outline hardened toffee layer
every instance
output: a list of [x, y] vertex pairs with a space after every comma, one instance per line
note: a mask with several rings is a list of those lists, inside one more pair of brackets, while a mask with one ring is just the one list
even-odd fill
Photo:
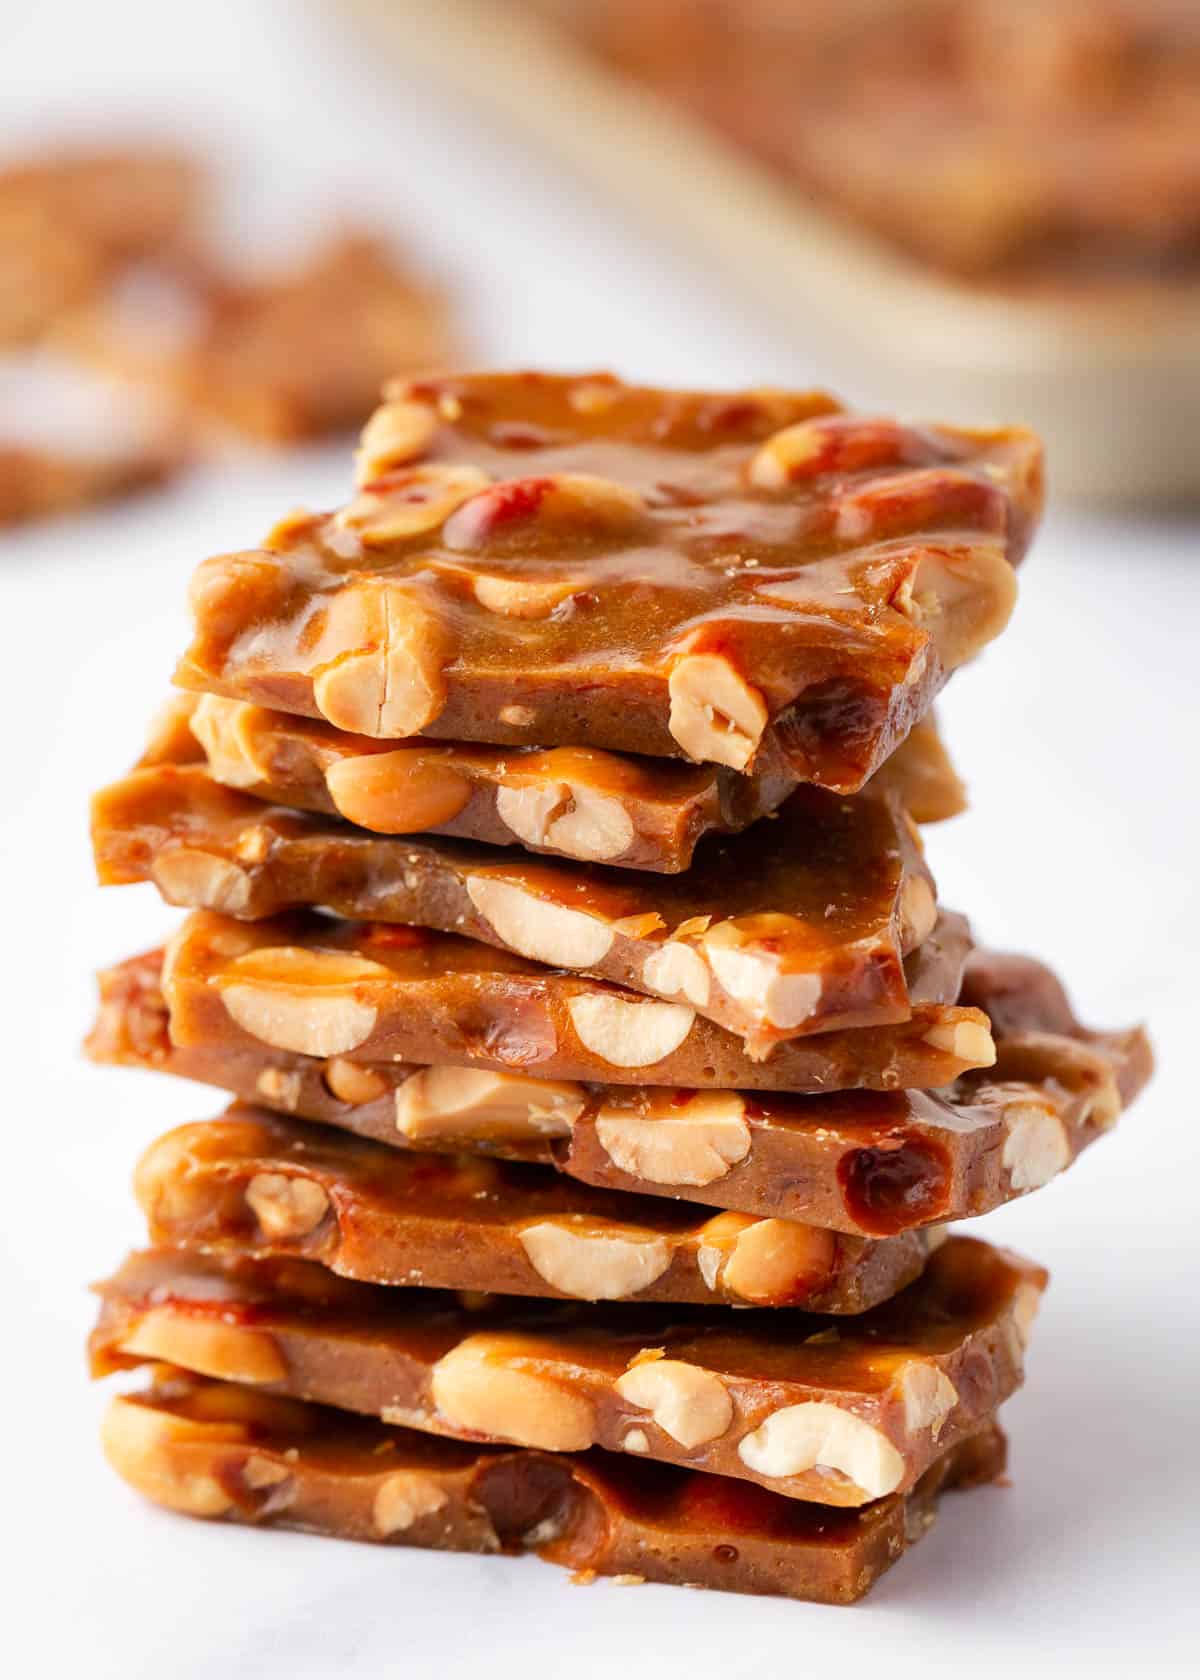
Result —
[[251, 923], [199, 910], [188, 917], [169, 943], [161, 977], [173, 1041], [182, 1047], [239, 1051], [267, 1046], [313, 1056], [349, 1055], [366, 1062], [450, 1063], [582, 1081], [801, 1091], [848, 1088], [897, 1089], [942, 1086], [970, 1067], [991, 1066], [996, 1052], [983, 1012], [936, 1000], [956, 997], [969, 943], [963, 919], [947, 915], [905, 964], [911, 1011], [901, 1023], [793, 1037], [776, 1045], [766, 1060], [755, 1059], [741, 1039], [698, 1014], [693, 1005], [655, 999], [460, 937], [395, 924], [355, 922], [304, 911]]
[[938, 1227], [877, 1239], [819, 1229], [808, 1223], [697, 1208], [692, 1203], [581, 1185], [540, 1165], [476, 1156], [403, 1151], [258, 1109], [235, 1106], [219, 1119], [182, 1126], [162, 1136], [144, 1152], [134, 1180], [154, 1242], [210, 1250], [305, 1256], [357, 1281], [578, 1300], [624, 1300], [794, 1307], [838, 1314], [860, 1313], [916, 1279], [942, 1233]]
[[967, 961], [962, 996], [991, 1020], [997, 1043], [994, 1066], [965, 1074], [943, 1090], [850, 1091], [808, 1096], [583, 1083], [451, 1065], [367, 1064], [345, 1056], [308, 1057], [265, 1047], [180, 1047], [171, 1042], [158, 952], [135, 958], [100, 975], [101, 1004], [87, 1050], [95, 1061], [158, 1070], [225, 1089], [244, 1100], [409, 1150], [472, 1153], [545, 1164], [592, 1185], [680, 1199], [763, 1217], [798, 1220], [856, 1235], [886, 1236], [921, 1225], [981, 1214], [1045, 1183], [1109, 1128], [1149, 1078], [1152, 1053], [1141, 1029], [1101, 1034], [1081, 1026], [1053, 972], [1027, 958], [975, 951]]
[[[707, 834], [739, 832], [776, 810], [797, 784], [787, 771], [739, 773], [723, 766], [644, 758], [586, 747], [508, 748], [418, 740], [398, 744], [338, 730], [326, 723], [215, 696], [178, 693], [160, 710], [139, 766], [204, 761], [216, 780], [272, 803], [343, 818], [376, 834], [432, 833], [624, 868], [676, 874], [689, 867], [697, 842]], [[875, 774], [868, 787], [876, 793], [893, 793], [917, 823], [943, 821], [965, 809], [965, 793], [930, 715], [920, 721]]]
[[1025, 1346], [1047, 1277], [1042, 1269], [987, 1244], [952, 1236], [933, 1258], [923, 1277], [886, 1305], [836, 1324], [811, 1314], [528, 1303], [494, 1299], [467, 1306], [452, 1295], [349, 1284], [316, 1265], [158, 1251], [133, 1255], [100, 1290], [103, 1306], [89, 1345], [94, 1375], [156, 1360], [435, 1434], [565, 1452], [601, 1448], [759, 1484], [787, 1498], [854, 1507], [914, 1486], [941, 1452], [976, 1433], [1021, 1383]]
[[192, 583], [195, 636], [176, 673], [181, 686], [320, 719], [351, 733], [392, 740], [419, 735], [508, 746], [591, 747], [787, 774], [854, 793], [924, 714], [949, 673], [1001, 631], [1013, 604], [1014, 574], [1041, 509], [1039, 444], [1025, 431], [971, 432], [848, 415], [825, 393], [685, 393], [626, 386], [609, 376], [520, 373], [445, 377], [397, 385], [363, 432], [357, 497], [333, 515], [293, 515], [261, 547], [205, 561]]
[[148, 1392], [113, 1399], [102, 1432], [109, 1464], [138, 1492], [160, 1505], [192, 1516], [381, 1543], [485, 1554], [531, 1552], [573, 1571], [577, 1582], [608, 1575], [624, 1585], [652, 1581], [829, 1603], [853, 1603], [932, 1524], [940, 1492], [997, 1480], [1005, 1467], [1006, 1442], [994, 1421], [940, 1456], [912, 1491], [843, 1510], [782, 1498], [750, 1484], [596, 1451], [576, 1455], [498, 1448], [440, 1439], [238, 1385], [217, 1383], [163, 1365]]
[[912, 1012], [903, 963], [933, 932], [939, 911], [917, 832], [893, 798], [842, 797], [811, 786], [797, 789], [774, 818], [733, 839], [709, 838], [686, 873], [672, 878], [429, 836], [383, 837], [333, 819], [271, 805], [215, 781], [204, 767], [159, 765], [135, 771], [95, 796], [92, 827], [99, 877], [106, 885], [152, 879], [169, 902], [255, 921], [298, 907], [323, 907], [355, 920], [406, 924], [472, 938], [558, 969], [577, 971], [680, 1003], [744, 1039], [750, 1055], [766, 1056], [775, 1044], [799, 1035], [906, 1020]]

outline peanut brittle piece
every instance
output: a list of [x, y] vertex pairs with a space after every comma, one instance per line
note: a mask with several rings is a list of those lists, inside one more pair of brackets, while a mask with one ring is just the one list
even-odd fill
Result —
[[918, 1231], [878, 1240], [829, 1232], [807, 1224], [698, 1209], [686, 1203], [581, 1185], [543, 1166], [472, 1156], [408, 1152], [259, 1110], [234, 1106], [221, 1119], [178, 1127], [149, 1146], [138, 1167], [135, 1186], [155, 1242], [210, 1250], [305, 1256], [359, 1281], [553, 1298], [801, 1306], [830, 1313], [857, 1313], [893, 1294], [918, 1275], [936, 1238]]
[[34, 340], [72, 308], [95, 294], [124, 263], [175, 247], [196, 210], [202, 178], [194, 161], [175, 153], [147, 147], [136, 151], [65, 150], [0, 170], [0, 345], [7, 348]]
[[859, 1508], [839, 1510], [780, 1497], [748, 1483], [605, 1453], [545, 1453], [468, 1444], [395, 1428], [243, 1385], [216, 1382], [163, 1366], [149, 1391], [113, 1399], [103, 1427], [103, 1448], [111, 1466], [146, 1499], [190, 1516], [445, 1551], [490, 1553], [531, 1551], [574, 1572], [576, 1581], [609, 1576], [624, 1584], [648, 1580], [827, 1603], [853, 1603], [932, 1524], [940, 1492], [995, 1481], [1004, 1470], [1006, 1442], [994, 1421], [941, 1455], [909, 1494], [894, 1494]]
[[450, 1296], [348, 1284], [313, 1265], [164, 1252], [136, 1254], [100, 1290], [103, 1303], [90, 1348], [95, 1375], [155, 1360], [438, 1434], [562, 1451], [602, 1447], [756, 1483], [789, 1498], [850, 1507], [911, 1488], [941, 1452], [973, 1434], [1022, 1381], [1025, 1346], [1047, 1273], [1007, 1251], [952, 1235], [911, 1287], [871, 1312], [833, 1324], [810, 1314], [608, 1307], [589, 1309], [498, 1300], [467, 1308]]
[[828, 1032], [783, 1041], [765, 1061], [753, 1058], [740, 1039], [697, 1013], [691, 1004], [651, 998], [464, 938], [386, 923], [359, 923], [303, 912], [250, 923], [200, 910], [189, 916], [169, 945], [162, 980], [173, 1041], [182, 1047], [238, 1050], [268, 1047], [313, 1056], [347, 1055], [366, 1062], [450, 1063], [575, 1080], [777, 1090], [926, 1088], [946, 1084], [969, 1067], [990, 1066], [996, 1051], [983, 1012], [935, 1000], [956, 996], [969, 941], [961, 918], [946, 916], [906, 963], [911, 1015], [901, 1023]]
[[787, 774], [856, 792], [924, 713], [949, 673], [1002, 630], [1041, 500], [1040, 447], [1029, 433], [916, 428], [846, 414], [826, 394], [761, 391], [716, 396], [628, 387], [609, 377], [524, 374], [449, 377], [397, 386], [363, 433], [357, 498], [333, 515], [288, 519], [257, 549], [205, 561], [192, 582], [195, 637], [176, 674], [180, 685], [326, 720], [339, 729], [388, 740], [420, 735], [514, 746], [586, 746]]
[[[158, 722], [137, 767], [204, 762], [217, 781], [273, 803], [344, 818], [377, 834], [431, 833], [523, 848], [538, 853], [660, 873], [678, 873], [689, 868], [697, 842], [712, 833], [737, 833], [778, 809], [797, 784], [789, 773], [739, 774], [724, 767], [645, 758], [590, 748], [500, 748], [458, 743], [389, 743], [337, 730], [325, 723], [211, 695], [181, 695], [172, 715], [179, 721], [169, 740], [159, 738]], [[966, 809], [965, 793], [931, 717], [921, 720], [867, 785], [872, 792], [893, 793], [917, 823], [942, 821]]]
[[[690, 866], [697, 841], [709, 834], [739, 832], [778, 808], [797, 784], [789, 773], [739, 773], [718, 765], [688, 765], [585, 748], [503, 748], [419, 740], [398, 745], [334, 729], [326, 723], [211, 695], [186, 696], [177, 710], [188, 725], [167, 745], [155, 735], [139, 765], [204, 761], [217, 781], [275, 803], [344, 818], [376, 834], [429, 832], [626, 868], [676, 874]], [[893, 792], [916, 822], [937, 822], [965, 809], [965, 793], [930, 716], [918, 723], [868, 784], [874, 792]]]
[[775, 817], [734, 838], [709, 837], [687, 873], [672, 878], [423, 835], [399, 838], [375, 835], [341, 821], [275, 806], [217, 782], [201, 765], [157, 766], [137, 770], [95, 796], [92, 830], [99, 877], [106, 885], [151, 879], [170, 903], [258, 920], [296, 907], [324, 907], [346, 916], [460, 934], [554, 967], [584, 973], [686, 1005], [744, 1039], [753, 1057], [797, 1036], [904, 1020], [911, 1015], [904, 961], [933, 933], [938, 917], [934, 888], [913, 823], [890, 796], [846, 798], [812, 786], [799, 786]]
[[968, 958], [962, 997], [992, 1018], [998, 1059], [989, 1070], [966, 1074], [944, 1091], [843, 1092], [809, 1097], [580, 1084], [464, 1067], [366, 1064], [344, 1056], [308, 1057], [268, 1049], [179, 1048], [170, 1043], [157, 954], [132, 960], [101, 975], [101, 1007], [87, 1050], [96, 1061], [158, 1070], [223, 1088], [240, 1098], [406, 1149], [477, 1153], [550, 1164], [585, 1182], [872, 1236], [981, 1214], [1047, 1183], [1111, 1126], [1149, 1078], [1152, 1057], [1144, 1031], [1095, 1033], [1078, 1024], [1053, 973], [1029, 959], [976, 951]]

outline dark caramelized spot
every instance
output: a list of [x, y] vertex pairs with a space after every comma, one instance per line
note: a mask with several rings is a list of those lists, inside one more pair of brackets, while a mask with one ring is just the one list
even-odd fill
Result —
[[944, 1151], [927, 1141], [912, 1139], [888, 1148], [872, 1147], [852, 1151], [843, 1156], [837, 1169], [845, 1207], [863, 1230], [878, 1236], [892, 1235], [934, 1219], [946, 1206], [949, 1188], [948, 1162]]
[[527, 1546], [551, 1543], [574, 1525], [587, 1503], [587, 1493], [573, 1482], [568, 1462], [561, 1465], [543, 1456], [511, 1454], [484, 1464], [471, 1489], [475, 1499], [486, 1511], [504, 1551], [517, 1552]]

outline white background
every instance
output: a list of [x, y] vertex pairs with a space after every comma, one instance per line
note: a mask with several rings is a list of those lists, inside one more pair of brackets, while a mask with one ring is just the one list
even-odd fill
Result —
[[[986, 1230], [1049, 1263], [1054, 1281], [1033, 1345], [1028, 1390], [1008, 1407], [1014, 1487], [949, 1500], [935, 1531], [854, 1611], [645, 1588], [579, 1590], [542, 1563], [464, 1560], [193, 1524], [146, 1509], [105, 1470], [94, 1441], [101, 1396], [85, 1383], [81, 1347], [92, 1309], [83, 1288], [140, 1238], [127, 1183], [136, 1152], [165, 1126], [218, 1110], [214, 1092], [82, 1065], [77, 1047], [91, 1011], [91, 970], [148, 943], [173, 921], [146, 889], [100, 894], [92, 884], [86, 836], [86, 793], [127, 766], [183, 641], [186, 576], [204, 554], [252, 542], [288, 507], [331, 502], [347, 483], [344, 457], [320, 452], [211, 468], [158, 499], [0, 539], [4, 774], [1, 878], [7, 894], [2, 1013], [6, 1164], [0, 1240], [4, 1360], [0, 1534], [8, 1545], [3, 1643], [9, 1673], [202, 1677], [446, 1674], [611, 1676], [817, 1674], [885, 1668], [890, 1676], [1177, 1673], [1195, 1659], [1200, 1465], [1196, 1283], [1200, 1122], [1192, 1057], [1200, 1035], [1196, 871], [1200, 528], [1194, 520], [1054, 512], [1023, 576], [1023, 597], [1008, 637], [949, 692], [944, 721], [973, 796], [972, 814], [930, 836], [942, 893], [989, 941], [1033, 950], [1064, 967], [1085, 1018], [1102, 1024], [1149, 1018], [1163, 1066], [1150, 1096], [1066, 1179], [990, 1220]], [[321, 207], [355, 202], [413, 237], [459, 288], [482, 360], [613, 366], [629, 375], [700, 384], [836, 378], [810, 346], [760, 333], [678, 253], [660, 249], [508, 138], [383, 73], [318, 10], [280, 3], [0, 3], [0, 143], [134, 119], [192, 137], [225, 159], [232, 220], [263, 249], [313, 233]], [[20, 428], [11, 395], [0, 423]]]

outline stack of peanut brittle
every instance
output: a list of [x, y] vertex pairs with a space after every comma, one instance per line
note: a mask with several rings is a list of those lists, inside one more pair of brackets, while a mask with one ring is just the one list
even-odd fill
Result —
[[928, 1524], [942, 1490], [996, 1479], [1005, 1463], [997, 1410], [1016, 1387], [1045, 1275], [1039, 1266], [946, 1227], [1044, 1185], [1115, 1121], [1150, 1071], [1144, 1037], [1081, 1027], [1054, 975], [1033, 960], [974, 948], [964, 917], [939, 904], [918, 824], [955, 813], [963, 798], [929, 711], [946, 678], [1004, 627], [1041, 498], [1039, 446], [1022, 431], [971, 432], [855, 416], [821, 393], [665, 393], [586, 375], [452, 377], [397, 387], [364, 430], [353, 498], [333, 515], [291, 515], [258, 548], [205, 561], [192, 585], [195, 637], [138, 768], [96, 798], [93, 835], [103, 882], [149, 881], [188, 914], [169, 943], [105, 973], [91, 1055], [214, 1085], [234, 1099], [223, 1115], [159, 1138], [135, 1174], [151, 1242], [101, 1287], [93, 1369], [150, 1366], [148, 1388], [112, 1402], [104, 1442], [116, 1470], [151, 1499], [193, 1515], [449, 1550], [537, 1552], [578, 1572], [840, 1602], [855, 1600]]

